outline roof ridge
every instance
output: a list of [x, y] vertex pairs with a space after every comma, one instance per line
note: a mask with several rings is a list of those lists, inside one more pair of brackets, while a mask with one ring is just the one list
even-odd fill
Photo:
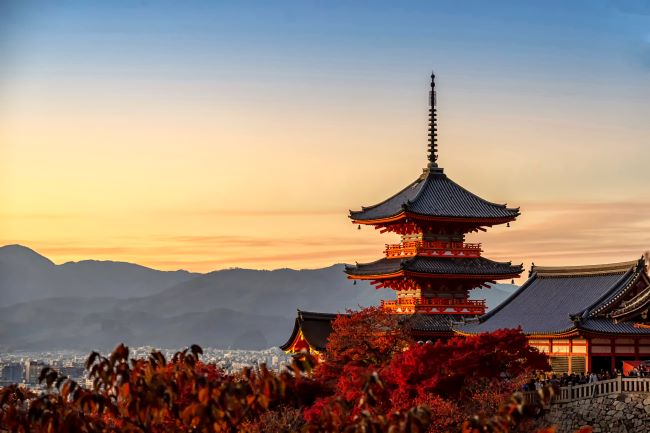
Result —
[[537, 277], [537, 273], [533, 273], [521, 286], [497, 306], [489, 311], [485, 314], [479, 317], [479, 322], [482, 323], [504, 308], [508, 304], [512, 301], [527, 289]]
[[417, 179], [413, 181], [399, 191], [388, 198], [381, 201], [373, 205], [367, 206], [361, 206], [361, 210], [357, 211], [349, 210], [349, 217], [352, 218], [353, 214], [357, 214], [377, 207], [392, 199], [401, 194], [410, 188], [411, 188], [418, 182], [422, 183], [426, 181], [426, 177], [420, 175]]
[[613, 302], [617, 300], [632, 287], [632, 284], [640, 277], [644, 279], [648, 282], [647, 274], [638, 268], [632, 268], [622, 276], [618, 281], [614, 290], [610, 291], [607, 296], [602, 297], [598, 302], [591, 305], [588, 309], [583, 312], [583, 317], [595, 317], [610, 306]]
[[341, 313], [326, 313], [320, 312], [306, 311], [298, 309], [297, 312], [299, 317], [303, 318], [301, 317], [307, 316], [310, 318], [320, 318], [325, 319], [338, 316]]
[[429, 182], [432, 177], [436, 177], [447, 178], [447, 177], [442, 171], [442, 169], [430, 170], [427, 167], [422, 174], [419, 179], [422, 179], [422, 185], [417, 193], [413, 197], [413, 198], [406, 201], [403, 206], [407, 210], [409, 209], [411, 204], [417, 201], [422, 194], [426, 188]]
[[371, 265], [379, 262], [391, 260], [395, 261], [399, 260], [402, 261], [406, 259], [410, 259], [407, 257], [382, 257], [378, 259], [370, 262], [360, 263], [355, 261], [355, 265], [347, 264], [344, 265], [346, 269], [350, 269], [355, 268], [359, 266], [362, 266]]
[[572, 316], [576, 316], [579, 320], [587, 318], [591, 316], [603, 307], [603, 303], [611, 298], [615, 294], [620, 292], [626, 289], [635, 273], [632, 268], [629, 268], [612, 286], [608, 291], [604, 293], [595, 301], [590, 305], [578, 312], [571, 314]]
[[605, 264], [585, 265], [563, 266], [541, 266], [533, 265], [531, 271], [532, 272], [536, 272], [539, 277], [553, 277], [584, 276], [610, 274], [625, 273], [629, 270], [638, 266], [639, 266], [640, 260], [634, 260], [632, 261], [620, 262]]
[[476, 194], [470, 191], [454, 181], [449, 177], [445, 176], [446, 179], [470, 195], [475, 197], [481, 201], [482, 201], [490, 205], [505, 209], [514, 210], [515, 210], [519, 211], [520, 207], [514, 208], [509, 208], [507, 207], [507, 203], [503, 204], [497, 203], [487, 200]]

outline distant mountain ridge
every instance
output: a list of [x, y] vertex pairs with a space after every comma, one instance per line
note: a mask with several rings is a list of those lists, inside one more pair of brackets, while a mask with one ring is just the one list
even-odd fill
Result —
[[[281, 344], [289, 336], [296, 309], [327, 312], [341, 312], [361, 306], [377, 305], [381, 300], [395, 298], [390, 290], [377, 290], [364, 281], [354, 284], [345, 278], [341, 264], [319, 269], [300, 270], [280, 269], [271, 271], [244, 269], [230, 269], [201, 274], [184, 271], [160, 271], [129, 263], [88, 260], [57, 265], [45, 257], [22, 245], [0, 246], [0, 350], [109, 349], [121, 342], [133, 345], [152, 345], [171, 348], [197, 343], [205, 346], [259, 349]], [[510, 285], [497, 285], [490, 289], [473, 291], [472, 298], [486, 298], [490, 307], [496, 306], [517, 288]]]
[[133, 297], [146, 296], [190, 279], [198, 275], [184, 270], [176, 271], [161, 271], [130, 263], [122, 262], [87, 260], [56, 265], [49, 259], [26, 247], [19, 245], [0, 246], [0, 307], [22, 302], [53, 297], [88, 297], [107, 296], [126, 299]]

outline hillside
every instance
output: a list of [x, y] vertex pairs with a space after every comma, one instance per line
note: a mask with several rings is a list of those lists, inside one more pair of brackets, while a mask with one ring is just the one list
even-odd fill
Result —
[[197, 275], [186, 271], [165, 272], [134, 264], [122, 262], [87, 260], [57, 265], [45, 257], [26, 247], [18, 245], [0, 246], [0, 307], [34, 300], [57, 297], [110, 297], [126, 299], [132, 297], [146, 296], [191, 279]]
[[[0, 350], [109, 349], [122, 341], [132, 345], [151, 345], [174, 348], [196, 343], [209, 347], [264, 348], [283, 343], [290, 333], [297, 309], [327, 312], [338, 312], [379, 303], [381, 299], [393, 299], [395, 294], [388, 290], [377, 290], [364, 281], [356, 284], [345, 278], [341, 264], [313, 270], [280, 269], [271, 271], [243, 269], [230, 269], [195, 275], [186, 271], [164, 272], [129, 263], [86, 261], [56, 265], [36, 252], [20, 246], [0, 247], [0, 293], [3, 300], [0, 309]], [[509, 285], [497, 285], [492, 288], [473, 291], [472, 298], [487, 300], [489, 306], [495, 306], [507, 297], [517, 287]]]

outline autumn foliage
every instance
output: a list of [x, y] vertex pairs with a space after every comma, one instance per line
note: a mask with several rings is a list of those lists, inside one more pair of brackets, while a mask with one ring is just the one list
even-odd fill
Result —
[[320, 361], [306, 354], [296, 359], [281, 372], [272, 372], [263, 367], [243, 370], [235, 375], [226, 374], [214, 365], [201, 362], [202, 349], [196, 345], [177, 353], [170, 359], [155, 351], [146, 359], [130, 359], [128, 349], [121, 344], [107, 358], [95, 352], [88, 357], [86, 366], [94, 385], [87, 389], [49, 369], [44, 369], [40, 377], [51, 391], [38, 395], [14, 385], [0, 389], [0, 431], [63, 433], [72, 432], [158, 433], [167, 432], [391, 432], [460, 432], [467, 433], [524, 431], [522, 422], [538, 409], [525, 404], [518, 393], [513, 394], [530, 372], [547, 368], [547, 358], [527, 345], [525, 336], [517, 329], [424, 344], [415, 342], [397, 318], [378, 309], [367, 309], [336, 318], [326, 352]]

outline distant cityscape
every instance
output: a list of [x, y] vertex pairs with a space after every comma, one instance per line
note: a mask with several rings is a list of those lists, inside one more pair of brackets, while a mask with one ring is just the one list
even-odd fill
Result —
[[[44, 388], [38, 381], [41, 370], [46, 367], [51, 367], [61, 375], [66, 376], [84, 386], [90, 387], [93, 383], [88, 380], [84, 365], [88, 355], [71, 351], [54, 351], [50, 352], [28, 352], [6, 353], [0, 354], [0, 387], [16, 384], [35, 390]], [[203, 362], [216, 364], [225, 372], [231, 374], [239, 371], [245, 367], [257, 367], [264, 364], [271, 370], [279, 371], [290, 361], [290, 357], [278, 348], [271, 348], [264, 350], [247, 350], [204, 348], [204, 353], [200, 357]], [[154, 350], [160, 350], [168, 359], [178, 350], [160, 349], [146, 346], [130, 349], [130, 356], [136, 359], [145, 358]]]

